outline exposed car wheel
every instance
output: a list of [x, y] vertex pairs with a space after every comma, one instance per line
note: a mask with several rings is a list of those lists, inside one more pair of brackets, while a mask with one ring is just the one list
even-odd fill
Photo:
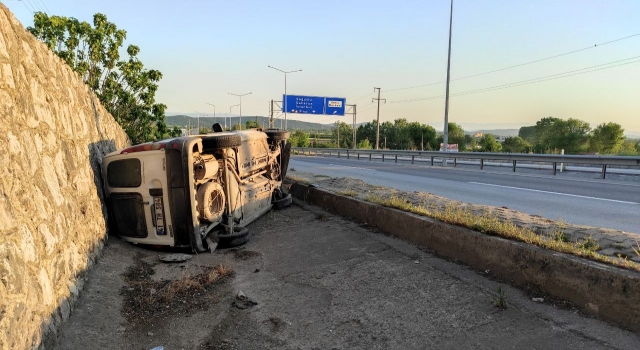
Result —
[[203, 149], [215, 149], [232, 148], [240, 146], [242, 142], [241, 136], [236, 134], [229, 135], [210, 135], [202, 137]]
[[222, 233], [217, 235], [218, 240], [218, 247], [223, 248], [230, 248], [239, 246], [244, 244], [249, 241], [249, 232], [248, 228], [244, 227], [240, 227], [234, 226], [234, 233], [228, 233], [228, 228], [224, 225], [221, 226], [225, 228]]
[[276, 209], [282, 209], [291, 205], [292, 203], [292, 195], [289, 193], [285, 194], [281, 192], [281, 196], [275, 196], [274, 194], [274, 199], [272, 202], [273, 207]]
[[214, 222], [220, 219], [225, 209], [225, 198], [222, 186], [216, 182], [207, 182], [199, 187], [196, 194], [197, 206], [201, 219], [210, 222]]
[[267, 142], [272, 143], [288, 139], [290, 134], [289, 131], [282, 130], [276, 129], [268, 129], [264, 132], [267, 134]]

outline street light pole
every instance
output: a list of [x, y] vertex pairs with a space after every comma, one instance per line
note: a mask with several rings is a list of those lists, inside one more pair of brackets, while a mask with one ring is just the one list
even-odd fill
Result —
[[217, 122], [216, 117], [216, 107], [215, 105], [210, 103], [205, 103], [211, 106], [213, 106], [214, 110], [214, 122]]
[[200, 134], [200, 123], [199, 125], [200, 113], [198, 111], [194, 110], [197, 114], [197, 121], [198, 119], [197, 128], [197, 134]]
[[[451, 0], [450, 19], [449, 41], [448, 48], [448, 55], [447, 72], [446, 87], [445, 110], [444, 130], [443, 137], [443, 143], [444, 151], [447, 152], [448, 150], [448, 120], [449, 98], [449, 93], [450, 71], [451, 47], [452, 25], [453, 1]], [[443, 166], [447, 166], [447, 158], [443, 156]]]
[[286, 131], [287, 127], [287, 74], [290, 73], [300, 72], [303, 71], [302, 69], [290, 71], [284, 71], [280, 69], [268, 65], [268, 67], [281, 72], [284, 73], [285, 77], [285, 86], [284, 84], [285, 90], [284, 99], [283, 103], [285, 114], [285, 126], [284, 128]]
[[[229, 114], [230, 114], [231, 114], [233, 106], [234, 107], [239, 106], [239, 104], [234, 105], [230, 106], [230, 109]], [[225, 130], [227, 125], [226, 123], [226, 119], [225, 121]], [[231, 126], [230, 122], [229, 123], [229, 128], [231, 128]], [[231, 115], [229, 115], [229, 121], [230, 121], [230, 116]]]
[[252, 94], [252, 92], [248, 92], [250, 93], [240, 94], [228, 93], [231, 95], [237, 96], [240, 98], [239, 109], [239, 114], [240, 112], [239, 119], [239, 126], [238, 130], [241, 130], [241, 119], [242, 115], [241, 102], [242, 96], [246, 96], [247, 95]]

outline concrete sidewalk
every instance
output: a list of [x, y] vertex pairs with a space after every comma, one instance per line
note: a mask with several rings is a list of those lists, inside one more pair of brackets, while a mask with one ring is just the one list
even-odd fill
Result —
[[[77, 309], [47, 348], [68, 349], [149, 349], [161, 345], [168, 349], [508, 349], [638, 349], [640, 336], [568, 309], [561, 309], [546, 301], [542, 303], [533, 302], [530, 295], [490, 279], [470, 268], [440, 259], [397, 239], [373, 232], [316, 208], [298, 203], [290, 208], [269, 213], [250, 226], [253, 236], [241, 254], [227, 251], [198, 255], [188, 264], [157, 264], [157, 252], [136, 247], [111, 238], [101, 259], [91, 272]], [[134, 327], [121, 315], [122, 299], [120, 292], [125, 284], [120, 276], [133, 262], [135, 252], [145, 253], [144, 261], [155, 264], [155, 279], [178, 279], [191, 266], [213, 266], [222, 262], [232, 267], [235, 273], [227, 282], [216, 285], [214, 293], [219, 297], [206, 308], [170, 313]], [[257, 302], [256, 306], [242, 310], [231, 306], [239, 290]], [[499, 285], [505, 291], [508, 307], [504, 310], [493, 307]]]

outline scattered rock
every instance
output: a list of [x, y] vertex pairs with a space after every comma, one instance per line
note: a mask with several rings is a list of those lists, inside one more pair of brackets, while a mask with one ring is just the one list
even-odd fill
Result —
[[148, 332], [147, 335], [149, 336], [153, 336], [154, 335], [153, 332]]

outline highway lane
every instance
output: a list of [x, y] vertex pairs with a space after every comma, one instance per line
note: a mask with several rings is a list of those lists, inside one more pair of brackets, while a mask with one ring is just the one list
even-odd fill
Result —
[[292, 156], [289, 167], [299, 171], [316, 173], [336, 177], [349, 177], [361, 179], [371, 184], [390, 187], [408, 191], [422, 191], [470, 203], [501, 206], [555, 220], [562, 220], [568, 223], [611, 228], [640, 234], [640, 182], [631, 181], [625, 182], [606, 180], [562, 177], [553, 176], [545, 172], [530, 171], [514, 173], [486, 170], [420, 165], [385, 163], [375, 161], [316, 157]]

